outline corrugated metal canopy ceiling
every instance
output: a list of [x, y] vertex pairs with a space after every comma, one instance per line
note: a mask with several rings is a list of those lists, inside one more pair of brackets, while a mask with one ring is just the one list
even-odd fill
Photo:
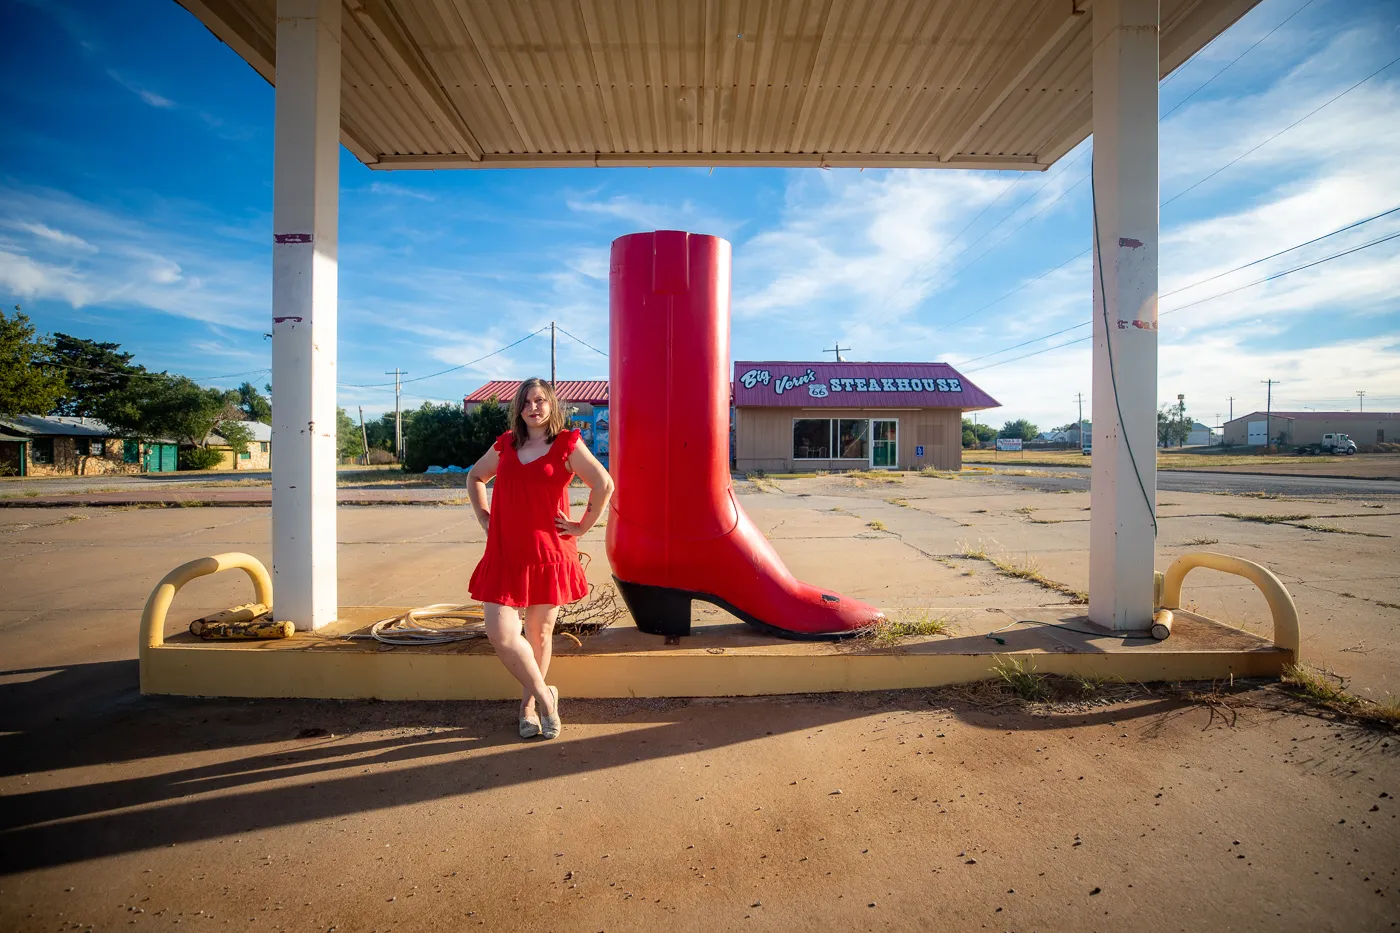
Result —
[[[744, 165], [1044, 169], [1089, 134], [1091, 109], [1091, 0], [344, 0], [342, 32], [342, 140], [362, 162], [379, 169], [581, 166]], [[270, 82], [274, 81], [276, 0], [178, 0]], [[1161, 0], [1161, 73], [1173, 70], [1252, 7], [1258, 0]]]

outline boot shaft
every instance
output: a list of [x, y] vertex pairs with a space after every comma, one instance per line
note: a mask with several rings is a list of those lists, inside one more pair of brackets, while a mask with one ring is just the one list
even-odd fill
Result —
[[613, 242], [610, 267], [610, 404], [613, 418], [609, 467], [616, 481], [615, 515], [663, 534], [666, 540], [704, 539], [727, 533], [738, 520], [729, 492], [729, 346], [731, 245], [721, 238], [673, 231], [627, 235]]

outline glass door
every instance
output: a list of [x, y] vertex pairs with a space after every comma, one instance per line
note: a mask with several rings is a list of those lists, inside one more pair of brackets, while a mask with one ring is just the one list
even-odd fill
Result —
[[872, 432], [871, 463], [873, 468], [896, 469], [898, 465], [897, 440], [898, 424], [897, 420], [871, 420]]

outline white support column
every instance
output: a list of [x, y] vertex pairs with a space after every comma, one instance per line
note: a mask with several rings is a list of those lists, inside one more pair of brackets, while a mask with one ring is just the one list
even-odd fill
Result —
[[1116, 631], [1150, 629], [1152, 615], [1155, 532], [1159, 204], [1158, 138], [1159, 0], [1095, 0], [1092, 7], [1093, 45], [1093, 144], [1096, 215], [1093, 296], [1093, 445], [1089, 619]]
[[293, 621], [299, 631], [317, 628], [335, 620], [337, 612], [336, 462], [338, 176], [340, 106], [341, 0], [277, 0], [275, 121], [273, 287], [273, 574], [276, 619]]

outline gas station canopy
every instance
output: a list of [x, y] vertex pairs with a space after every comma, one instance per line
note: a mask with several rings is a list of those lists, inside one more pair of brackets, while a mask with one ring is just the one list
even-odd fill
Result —
[[[365, 164], [378, 170], [605, 166], [779, 166], [1044, 170], [1090, 134], [1092, 107], [1091, 0], [344, 0], [341, 45], [341, 142]], [[270, 82], [275, 83], [276, 0], [179, 0], [188, 10]], [[1256, 4], [1256, 0], [1160, 0], [1160, 74], [1170, 73]]]

